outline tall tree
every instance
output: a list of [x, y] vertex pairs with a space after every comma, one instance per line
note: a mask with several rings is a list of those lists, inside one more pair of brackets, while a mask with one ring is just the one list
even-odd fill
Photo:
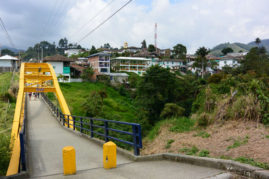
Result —
[[90, 51], [90, 55], [98, 52], [95, 47], [96, 46], [92, 46]]
[[173, 47], [173, 51], [172, 54], [173, 52], [173, 57], [182, 59], [186, 59], [187, 50], [185, 46], [181, 44], [178, 44]]
[[255, 42], [259, 48], [259, 45], [261, 42], [260, 38], [257, 37], [255, 40]]
[[144, 40], [140, 43], [142, 44], [141, 48], [143, 49], [147, 49], [147, 45], [145, 40]]
[[12, 51], [8, 49], [2, 49], [1, 52], [0, 56], [3, 55], [1, 56], [5, 55], [8, 55], [15, 56], [15, 53]]
[[200, 63], [202, 71], [202, 78], [204, 78], [204, 75], [205, 69], [207, 65], [207, 60], [206, 55], [209, 54], [210, 50], [204, 47], [201, 47], [196, 51], [197, 59], [198, 64], [197, 62], [198, 65], [200, 61]]
[[155, 52], [156, 50], [154, 45], [152, 44], [151, 43], [148, 47], [148, 51], [151, 52]]

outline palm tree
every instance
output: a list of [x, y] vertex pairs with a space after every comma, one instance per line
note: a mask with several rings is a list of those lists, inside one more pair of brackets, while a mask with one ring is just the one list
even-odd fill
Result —
[[[207, 63], [206, 55], [209, 54], [210, 51], [211, 50], [204, 47], [201, 47], [196, 51], [196, 55], [199, 56], [197, 57], [201, 59], [202, 65], [202, 79], [204, 76], [204, 70]], [[205, 64], [204, 66], [204, 62], [205, 60]]]
[[256, 38], [255, 41], [255, 42], [259, 48], [259, 45], [261, 42], [260, 38]]

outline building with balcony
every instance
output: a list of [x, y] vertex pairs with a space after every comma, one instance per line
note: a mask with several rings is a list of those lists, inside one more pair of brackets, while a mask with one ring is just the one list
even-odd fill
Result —
[[88, 58], [88, 62], [95, 72], [93, 77], [95, 81], [96, 80], [96, 76], [101, 75], [106, 75], [110, 73], [110, 55], [112, 54], [101, 52], [90, 55], [90, 56], [86, 57]]
[[118, 71], [133, 72], [139, 75], [143, 75], [141, 74], [145, 73], [146, 69], [150, 66], [152, 59], [145, 58], [139, 57], [118, 57], [111, 59], [111, 69], [115, 70], [113, 71]]

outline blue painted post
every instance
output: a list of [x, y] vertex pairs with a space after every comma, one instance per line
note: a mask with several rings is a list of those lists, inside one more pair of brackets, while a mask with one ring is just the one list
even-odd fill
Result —
[[94, 136], [93, 131], [93, 121], [94, 120], [90, 119], [90, 126], [91, 138], [95, 137]]
[[137, 126], [136, 125], [132, 125], [133, 136], [133, 140], [134, 154], [135, 155], [137, 156], [140, 155], [140, 151], [138, 146], [139, 142], [140, 141], [136, 139], [138, 139], [137, 136], [138, 138], [137, 133], [138, 133]]
[[62, 115], [63, 127], [65, 125], [65, 121], [64, 116], [65, 115], [61, 114]]
[[80, 132], [83, 133], [83, 128], [82, 130], [83, 126], [83, 121], [81, 116], [80, 118]]
[[20, 154], [21, 158], [21, 162], [22, 170], [25, 171], [26, 171], [25, 155], [24, 143], [23, 134], [21, 131], [19, 135], [20, 139], [20, 144], [21, 150]]
[[73, 130], [75, 130], [75, 124], [76, 120], [75, 122], [76, 117], [74, 115], [73, 117]]
[[108, 126], [108, 122], [106, 121], [104, 122], [105, 132], [104, 130], [105, 134], [105, 142], [108, 142], [109, 141], [108, 134], [109, 136]]
[[69, 115], [65, 115], [67, 116], [68, 128], [70, 128], [70, 116]]

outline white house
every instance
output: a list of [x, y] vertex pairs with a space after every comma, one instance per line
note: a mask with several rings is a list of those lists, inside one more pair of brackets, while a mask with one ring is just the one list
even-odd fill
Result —
[[[54, 69], [57, 76], [63, 75], [65, 78], [64, 82], [65, 81], [70, 82], [71, 77], [70, 68], [70, 62], [74, 61], [73, 60], [68, 58], [61, 55], [57, 55], [53, 56], [49, 56], [44, 58], [43, 62], [46, 62], [52, 65]], [[60, 82], [64, 80], [63, 79], [59, 79]]]
[[69, 57], [73, 55], [78, 55], [81, 51], [81, 49], [68, 49], [64, 51], [64, 55], [65, 54]]
[[154, 65], [156, 64], [164, 68], [176, 69], [180, 69], [179, 68], [184, 66], [183, 64], [183, 60], [177, 59], [169, 59], [157, 60], [157, 61], [154, 59], [152, 59], [152, 64]]
[[234, 67], [238, 67], [240, 65], [237, 60], [233, 59], [222, 59], [217, 61], [218, 65], [218, 67], [217, 68], [221, 70], [224, 66]]
[[18, 65], [19, 61], [18, 58], [8, 55], [3, 55], [5, 56], [1, 56], [0, 59], [0, 72], [6, 72], [16, 70], [18, 68], [19, 64]]

